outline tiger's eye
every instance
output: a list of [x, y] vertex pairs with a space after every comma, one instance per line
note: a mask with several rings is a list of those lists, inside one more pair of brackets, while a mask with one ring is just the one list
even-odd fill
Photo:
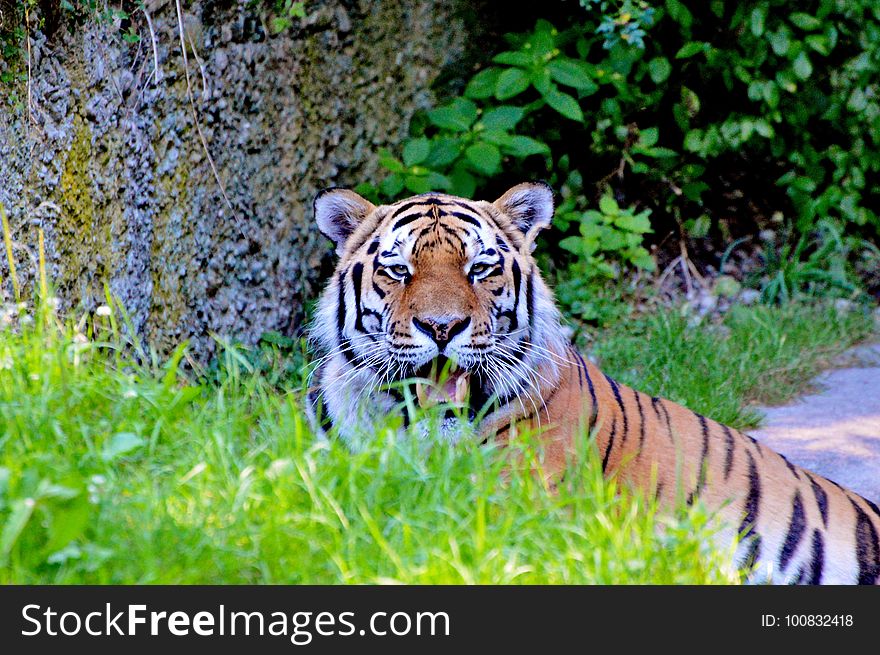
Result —
[[409, 268], [405, 265], [400, 264], [396, 264], [389, 267], [389, 269], [395, 276], [402, 277], [409, 276]]
[[484, 263], [475, 263], [471, 268], [469, 274], [470, 276], [475, 277], [487, 272], [491, 267], [491, 265]]

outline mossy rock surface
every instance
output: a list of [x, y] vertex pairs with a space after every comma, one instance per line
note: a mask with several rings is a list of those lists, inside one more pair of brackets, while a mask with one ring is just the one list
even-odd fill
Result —
[[[353, 185], [378, 176], [377, 150], [401, 142], [414, 111], [433, 102], [431, 84], [442, 69], [461, 60], [466, 32], [459, 16], [460, 2], [388, 0], [307, 3], [307, 17], [279, 35], [271, 34], [259, 12], [244, 3], [204, 2], [189, 4], [184, 19], [190, 78], [198, 121], [226, 195], [221, 192], [198, 133], [188, 95], [174, 2], [155, 0], [146, 3], [156, 38], [156, 61], [143, 15], [140, 44], [125, 44], [114, 25], [92, 21], [70, 31], [63, 25], [52, 35], [32, 34], [29, 112], [25, 84], [0, 87], [0, 197], [10, 216], [22, 289], [33, 288], [38, 226], [44, 228], [50, 277], [64, 309], [90, 310], [103, 302], [105, 285], [123, 302], [138, 332], [162, 352], [189, 338], [196, 356], [209, 359], [214, 349], [211, 333], [253, 344], [267, 330], [290, 334], [302, 323], [304, 303], [316, 294], [316, 283], [330, 248], [311, 222], [311, 199], [322, 186]], [[11, 294], [5, 262], [1, 263], [3, 295]]]

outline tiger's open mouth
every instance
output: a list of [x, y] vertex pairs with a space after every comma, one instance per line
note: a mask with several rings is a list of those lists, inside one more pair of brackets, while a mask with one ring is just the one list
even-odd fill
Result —
[[460, 406], [464, 406], [468, 404], [470, 394], [471, 374], [467, 369], [459, 367], [457, 363], [442, 355], [438, 357], [419, 368], [415, 374], [424, 380], [416, 382], [416, 393], [419, 404], [422, 408], [427, 408], [440, 403], [454, 404]]

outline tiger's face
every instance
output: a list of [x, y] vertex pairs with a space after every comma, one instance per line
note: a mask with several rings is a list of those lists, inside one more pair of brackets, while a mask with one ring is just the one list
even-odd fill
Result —
[[375, 206], [351, 191], [335, 189], [320, 193], [315, 202], [316, 219], [322, 232], [334, 242], [341, 260], [322, 298], [316, 332], [327, 353], [337, 353], [347, 361], [351, 381], [360, 373], [376, 387], [413, 378], [419, 403], [424, 406], [444, 402], [466, 406], [475, 414], [490, 398], [503, 402], [535, 385], [533, 360], [541, 354], [543, 314], [555, 319], [556, 311], [531, 257], [536, 234], [552, 220], [552, 192], [543, 184], [522, 184], [513, 188], [493, 203], [469, 200], [438, 193], [425, 194], [385, 206]]

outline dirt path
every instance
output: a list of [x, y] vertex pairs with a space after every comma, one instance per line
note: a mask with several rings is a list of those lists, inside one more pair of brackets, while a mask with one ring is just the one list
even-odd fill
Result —
[[876, 502], [880, 502], [880, 343], [851, 350], [844, 357], [849, 367], [824, 372], [813, 381], [817, 392], [803, 396], [787, 406], [759, 409], [767, 416], [762, 429], [750, 432], [754, 437], [787, 456], [791, 461], [826, 476]]

